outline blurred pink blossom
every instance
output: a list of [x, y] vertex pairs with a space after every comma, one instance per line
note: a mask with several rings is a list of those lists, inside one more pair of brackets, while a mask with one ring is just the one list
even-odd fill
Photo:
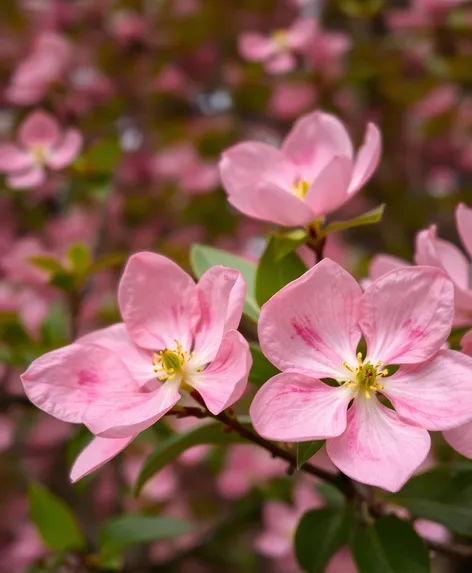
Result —
[[283, 119], [291, 119], [300, 114], [308, 108], [313, 105], [316, 97], [316, 91], [315, 87], [308, 83], [294, 83], [289, 82], [285, 83], [278, 83], [273, 90], [270, 102], [270, 108], [273, 114]]

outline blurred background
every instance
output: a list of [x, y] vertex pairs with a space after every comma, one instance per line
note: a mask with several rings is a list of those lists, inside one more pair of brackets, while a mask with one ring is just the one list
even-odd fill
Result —
[[[335, 113], [344, 121], [356, 145], [361, 143], [367, 122], [377, 122], [383, 135], [383, 159], [371, 182], [335, 218], [346, 219], [386, 203], [383, 222], [328, 237], [327, 254], [361, 277], [367, 276], [370, 256], [382, 252], [412, 260], [416, 232], [436, 222], [441, 236], [458, 243], [453, 213], [458, 202], [472, 203], [472, 2], [457, 0], [131, 0], [0, 0], [0, 142], [29, 146], [20, 125], [39, 109], [50, 114], [62, 131], [76, 129], [82, 142], [67, 164], [46, 169], [39, 180], [15, 180], [10, 173], [16, 169], [4, 147], [0, 154], [0, 370], [0, 573], [43, 572], [79, 573], [110, 568], [131, 573], [149, 572], [216, 573], [297, 572], [290, 545], [296, 522], [305, 509], [339, 501], [325, 485], [316, 490], [299, 477], [289, 478], [285, 466], [251, 445], [193, 448], [152, 479], [138, 500], [130, 492], [145, 457], [162, 435], [187, 429], [198, 421], [173, 420], [148, 433], [100, 471], [72, 487], [68, 475], [73, 459], [90, 438], [85, 429], [60, 422], [36, 410], [25, 398], [18, 376], [36, 356], [72, 341], [76, 336], [118, 321], [116, 288], [123, 263], [131, 252], [150, 249], [167, 255], [190, 271], [188, 250], [193, 243], [206, 243], [256, 261], [262, 252], [269, 225], [240, 216], [228, 204], [219, 180], [218, 163], [222, 151], [240, 141], [254, 139], [278, 145], [300, 114], [318, 109]], [[100, 527], [109, 519], [129, 512], [178, 517], [193, 525], [192, 531], [173, 540], [133, 545], [119, 564], [96, 559]], [[32, 482], [64, 500], [86, 534], [87, 551], [53, 551], [40, 535], [30, 513]], [[330, 573], [355, 571], [347, 551], [341, 551], [330, 565]], [[247, 35], [255, 33], [272, 46], [271, 56], [248, 48]], [[54, 520], [54, 512], [46, 504], [40, 514]], [[303, 27], [299, 41], [289, 41]], [[318, 463], [328, 464], [321, 450]]]

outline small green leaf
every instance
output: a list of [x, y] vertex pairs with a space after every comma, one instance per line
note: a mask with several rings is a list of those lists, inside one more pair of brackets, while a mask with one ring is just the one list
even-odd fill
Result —
[[236, 269], [242, 274], [246, 282], [247, 292], [244, 307], [244, 313], [254, 321], [258, 321], [260, 310], [255, 297], [255, 287], [256, 265], [252, 262], [243, 258], [212, 247], [196, 244], [192, 246], [190, 253], [190, 262], [195, 275], [199, 278], [209, 269], [213, 266], [220, 265]]
[[355, 530], [351, 544], [352, 553], [360, 573], [430, 573], [430, 564], [428, 550], [423, 541], [408, 523], [394, 516], [387, 516], [379, 519], [371, 526]]
[[87, 276], [89, 276], [116, 266], [120, 266], [124, 263], [126, 259], [126, 254], [117, 252], [107, 254], [101, 257], [92, 263], [90, 265], [87, 270]]
[[[346, 505], [343, 509], [327, 508], [312, 510], [304, 514], [298, 525], [295, 536], [295, 552], [299, 565], [306, 571], [310, 573], [323, 573], [331, 557], [343, 546], [347, 544], [353, 521], [353, 509]], [[380, 568], [377, 573], [381, 572]]]
[[72, 268], [75, 273], [79, 275], [83, 275], [89, 267], [90, 263], [90, 255], [88, 249], [86, 245], [82, 243], [74, 243], [68, 250], [67, 255], [72, 265]]
[[286, 255], [283, 259], [277, 260], [274, 246], [276, 241], [273, 235], [270, 239], [264, 252], [260, 260], [256, 275], [255, 290], [257, 303], [261, 306], [276, 293], [289, 283], [298, 278], [305, 273], [307, 269], [298, 256], [292, 252]]
[[62, 499], [55, 496], [50, 492], [38, 484], [30, 484], [28, 493], [31, 517], [46, 545], [51, 549], [55, 551], [79, 550], [84, 548], [86, 544], [85, 538], [80, 530], [74, 515], [71, 510]]
[[[227, 432], [221, 423], [217, 421], [209, 421], [209, 422], [199, 425], [186, 432], [173, 434], [162, 440], [146, 460], [142, 468], [135, 487], [135, 492], [137, 496], [145, 484], [153, 475], [172, 462], [182, 453], [193, 446], [204, 444], [223, 445], [245, 442], [246, 441], [234, 432]], [[239, 421], [245, 426], [250, 428], [252, 427], [248, 417], [239, 417]]]
[[56, 258], [51, 256], [41, 255], [36, 255], [38, 256], [33, 256], [28, 259], [30, 263], [31, 263], [38, 268], [51, 274], [63, 272], [64, 269], [60, 260]]
[[385, 206], [384, 203], [378, 207], [359, 216], [348, 221], [336, 221], [329, 224], [323, 229], [323, 233], [326, 234], [338, 231], [349, 229], [354, 227], [374, 224], [379, 222], [382, 218]]
[[249, 374], [249, 381], [261, 387], [266, 381], [280, 372], [263, 354], [260, 347], [257, 343], [250, 343], [250, 349], [253, 360], [252, 368]]
[[49, 313], [41, 327], [42, 341], [46, 347], [52, 349], [64, 346], [67, 342], [68, 316], [64, 305], [60, 303], [53, 304]]
[[50, 279], [50, 284], [57, 287], [66, 292], [73, 292], [76, 287], [76, 282], [75, 277], [70, 274], [66, 272], [58, 272], [52, 276], [51, 281]]
[[307, 231], [304, 229], [295, 229], [284, 233], [282, 232], [274, 235], [274, 243], [273, 247], [275, 260], [278, 261], [282, 259], [307, 241], [308, 235]]
[[312, 441], [304, 442], [297, 443], [297, 470], [300, 470], [303, 465], [314, 455], [319, 451], [324, 444], [326, 440], [316, 440]]

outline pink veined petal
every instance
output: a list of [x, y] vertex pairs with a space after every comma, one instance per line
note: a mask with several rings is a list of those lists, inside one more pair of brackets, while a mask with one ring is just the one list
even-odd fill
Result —
[[301, 277], [288, 285], [272, 297], [262, 308], [258, 328], [260, 344], [263, 352], [270, 361], [281, 370], [292, 369], [316, 377], [329, 377], [337, 379], [346, 379], [347, 371], [342, 365], [344, 361], [356, 364], [356, 351], [361, 335], [357, 320], [357, 313], [362, 294], [361, 288], [352, 276], [340, 266], [329, 259], [323, 259]]
[[100, 397], [89, 406], [83, 417], [83, 422], [91, 432], [101, 437], [114, 438], [123, 438], [135, 435], [151, 426], [168, 412], [180, 399], [178, 384], [170, 379], [158, 389], [152, 392], [131, 392], [114, 395], [110, 393]]
[[431, 357], [439, 350], [450, 334], [454, 311], [453, 285], [443, 272], [432, 267], [404, 267], [392, 271], [381, 277], [369, 286], [363, 296], [360, 307], [360, 325], [367, 343], [367, 358], [374, 363], [380, 361], [385, 365], [419, 363]]
[[133, 341], [140, 346], [155, 350], [160, 350], [166, 347], [175, 347], [175, 339], [179, 342], [185, 350], [190, 350], [193, 340], [193, 326], [198, 317], [198, 296], [196, 286], [191, 277], [176, 264], [166, 257], [151, 252], [141, 252], [129, 258], [119, 285], [118, 296], [119, 306], [123, 320]]
[[314, 39], [318, 27], [317, 22], [314, 18], [300, 18], [294, 22], [294, 23], [287, 31], [289, 47], [294, 50], [302, 51], [306, 49]]
[[18, 140], [26, 149], [36, 145], [42, 145], [49, 149], [53, 148], [57, 143], [60, 137], [60, 127], [58, 122], [55, 117], [48, 113], [40, 110], [32, 113], [26, 118], [20, 126], [18, 132]]
[[134, 382], [129, 372], [116, 354], [104, 348], [92, 345], [75, 343], [68, 346], [55, 350], [44, 355], [35, 360], [21, 377], [26, 395], [39, 408], [51, 415], [63, 421], [74, 423], [82, 423], [84, 414], [91, 404], [106, 395], [112, 395], [117, 401], [122, 393], [138, 392], [139, 388]]
[[352, 393], [348, 387], [331, 387], [317, 379], [293, 372], [287, 371], [271, 378], [257, 393], [250, 407], [250, 414], [253, 425], [257, 432], [266, 439], [293, 442], [305, 441], [329, 438], [342, 434], [346, 428], [346, 416], [348, 404], [352, 397]]
[[[247, 384], [248, 376], [252, 363], [252, 359], [248, 343], [237, 330], [229, 330], [224, 336], [215, 358], [205, 370], [192, 376], [188, 383], [196, 389], [203, 399], [208, 409], [214, 414], [218, 414], [238, 400], [244, 392]], [[200, 356], [196, 354], [194, 359], [199, 360]]]
[[359, 150], [356, 157], [353, 174], [348, 193], [351, 195], [360, 189], [370, 178], [377, 167], [380, 160], [382, 147], [381, 135], [379, 130], [376, 125], [369, 123], [367, 127], [366, 133], [363, 145]]
[[25, 189], [37, 187], [43, 183], [46, 179], [45, 173], [41, 166], [33, 165], [26, 171], [8, 175], [6, 182], [7, 186], [13, 189]]
[[461, 342], [461, 348], [464, 353], [472, 357], [472, 330], [468, 332], [462, 337]]
[[238, 43], [239, 53], [245, 58], [250, 61], [263, 61], [274, 53], [274, 46], [270, 39], [260, 34], [248, 32], [250, 33], [243, 33], [240, 37]]
[[296, 65], [296, 60], [293, 54], [289, 52], [282, 52], [276, 54], [268, 60], [266, 62], [264, 67], [267, 72], [273, 74], [279, 74], [286, 73], [292, 70]]
[[200, 318], [195, 331], [194, 352], [202, 363], [207, 363], [213, 360], [219, 349], [225, 331], [229, 330], [228, 317], [234, 325], [232, 328], [237, 328], [242, 314], [246, 289], [244, 280], [237, 270], [219, 266], [214, 266], [202, 275], [197, 287], [200, 304]]
[[445, 430], [462, 425], [472, 420], [472, 358], [456, 351], [448, 350], [440, 350], [434, 358], [421, 364], [402, 366], [396, 374], [383, 380], [384, 389], [382, 393], [388, 397], [400, 417], [414, 424], [431, 431]]
[[0, 171], [6, 173], [12, 173], [24, 170], [32, 166], [32, 159], [30, 155], [20, 148], [12, 144], [0, 144]]
[[131, 443], [135, 436], [118, 439], [112, 439], [96, 437], [91, 441], [79, 455], [73, 464], [70, 475], [70, 480], [74, 483], [98, 469], [112, 459]]
[[464, 203], [460, 203], [456, 210], [456, 223], [459, 235], [464, 246], [468, 254], [472, 259], [472, 208], [467, 207]]
[[352, 171], [352, 163], [351, 159], [341, 156], [335, 156], [318, 175], [311, 185], [305, 198], [305, 201], [318, 218], [330, 214], [338, 208], [349, 199], [347, 193]]
[[376, 486], [392, 492], [398, 491], [424, 461], [430, 449], [430, 436], [426, 430], [406, 423], [393, 411], [380, 404], [374, 395], [368, 400], [359, 396], [348, 411], [347, 422], [347, 430], [340, 436], [327, 441], [327, 452], [334, 464], [344, 473], [353, 479], [365, 484]]
[[448, 444], [455, 450], [462, 455], [468, 458], [472, 459], [472, 422], [460, 427], [445, 431], [443, 435]]
[[70, 129], [65, 132], [63, 137], [55, 148], [51, 150], [51, 152], [47, 160], [47, 165], [52, 169], [57, 170], [62, 169], [72, 163], [79, 154], [82, 146], [83, 140], [81, 133], [78, 130]]
[[369, 270], [369, 279], [373, 281], [387, 273], [395, 269], [400, 268], [404, 266], [410, 266], [409, 262], [403, 259], [394, 256], [381, 254], [374, 256], [371, 260]]
[[282, 146], [282, 152], [303, 170], [303, 178], [309, 181], [313, 180], [334, 156], [345, 156], [352, 159], [353, 155], [352, 143], [344, 126], [335, 116], [317, 111], [305, 115], [296, 121]]
[[152, 363], [153, 357], [152, 352], [138, 348], [131, 339], [124, 323], [118, 323], [111, 326], [90, 333], [78, 339], [77, 342], [84, 344], [93, 344], [106, 348], [115, 353], [126, 366], [133, 378], [140, 387], [145, 387], [148, 389], [154, 389], [161, 385], [157, 380]]

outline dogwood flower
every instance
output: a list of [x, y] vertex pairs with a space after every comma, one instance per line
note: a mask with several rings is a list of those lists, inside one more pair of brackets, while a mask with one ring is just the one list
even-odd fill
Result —
[[333, 212], [352, 197], [372, 175], [380, 159], [381, 137], [378, 128], [372, 124], [368, 125], [364, 142], [355, 159], [352, 143], [344, 126], [336, 117], [326, 113], [314, 112], [301, 117], [296, 123], [284, 141], [280, 150], [261, 142], [244, 142], [236, 145], [224, 152], [220, 165], [220, 175], [230, 203], [245, 215], [285, 226], [304, 226]]
[[56, 118], [45, 112], [37, 111], [29, 115], [20, 126], [18, 132], [18, 144], [6, 143], [0, 145], [0, 172], [7, 173], [7, 185], [14, 189], [21, 189], [37, 187], [45, 181], [46, 177], [45, 168], [60, 170], [72, 163], [79, 153], [82, 145], [82, 135], [75, 129], [69, 129], [62, 133]]
[[123, 322], [84, 336], [72, 344], [46, 354], [34, 361], [22, 377], [25, 392], [32, 402], [47, 413], [67, 422], [85, 424], [96, 437], [80, 455], [73, 468], [71, 476], [74, 481], [101, 466], [128, 445], [136, 435], [153, 424], [163, 416], [186, 394], [196, 390], [212, 413], [217, 414], [237, 400], [246, 387], [251, 358], [247, 342], [236, 330], [241, 317], [245, 294], [245, 282], [238, 271], [219, 266], [211, 268], [196, 285], [190, 276], [171, 260], [153, 253], [143, 252], [132, 256], [128, 262], [119, 286], [118, 299]]
[[[363, 294], [359, 285], [344, 269], [329, 259], [325, 259], [274, 296], [262, 307], [259, 325], [259, 338], [263, 354], [283, 372], [271, 379], [259, 390], [249, 410], [256, 431], [267, 439], [294, 442], [326, 439], [327, 452], [333, 463], [344, 473], [361, 482], [397, 492], [425, 459], [430, 448], [429, 430], [447, 430], [472, 420], [472, 359], [459, 352], [441, 349], [451, 330], [454, 305], [452, 283], [442, 271], [428, 267], [406, 267], [392, 271], [373, 282]], [[357, 350], [363, 335], [367, 346], [366, 356]], [[392, 376], [388, 366], [401, 366]]]

